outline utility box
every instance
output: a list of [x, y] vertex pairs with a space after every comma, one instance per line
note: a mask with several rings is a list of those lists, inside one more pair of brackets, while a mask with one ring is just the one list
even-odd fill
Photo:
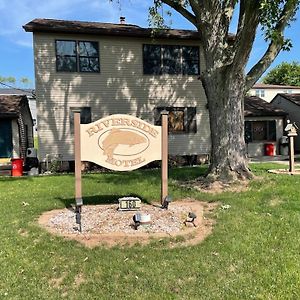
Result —
[[288, 140], [288, 136], [282, 136], [279, 141], [280, 147], [280, 154], [283, 155], [288, 155], [288, 145], [289, 141]]
[[33, 148], [27, 148], [26, 153], [26, 157], [29, 158], [27, 157], [32, 158], [37, 158], [37, 149]]

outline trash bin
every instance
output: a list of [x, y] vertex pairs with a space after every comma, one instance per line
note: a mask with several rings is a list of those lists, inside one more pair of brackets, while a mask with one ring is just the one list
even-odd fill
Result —
[[266, 143], [265, 146], [265, 155], [268, 156], [274, 156], [275, 154], [275, 144], [273, 143]]
[[12, 176], [22, 176], [23, 174], [23, 159], [21, 158], [13, 158], [12, 160], [11, 158], [12, 168], [12, 173], [11, 171]]
[[288, 155], [289, 149], [289, 144], [288, 146], [289, 141], [288, 140], [288, 136], [282, 136], [280, 139], [279, 144], [280, 142], [280, 154], [283, 155]]

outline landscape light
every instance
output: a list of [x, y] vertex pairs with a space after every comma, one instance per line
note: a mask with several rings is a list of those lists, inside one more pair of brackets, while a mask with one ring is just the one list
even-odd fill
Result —
[[184, 222], [185, 226], [187, 222], [188, 223], [192, 223], [194, 226], [195, 227], [197, 226], [194, 222], [197, 217], [197, 215], [195, 213], [191, 212], [189, 212], [187, 218]]
[[134, 229], [137, 230], [141, 223], [141, 214], [139, 213], [135, 214], [133, 217], [134, 225]]
[[168, 195], [169, 196], [166, 196], [163, 202], [162, 207], [164, 209], [168, 209], [168, 207], [170, 203], [171, 201], [172, 203], [172, 197]]

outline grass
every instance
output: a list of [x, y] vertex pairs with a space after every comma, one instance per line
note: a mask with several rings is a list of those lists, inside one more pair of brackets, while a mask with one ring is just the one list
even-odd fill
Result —
[[[0, 202], [1, 206], [0, 227], [0, 299], [176, 299], [300, 299], [300, 210], [299, 191], [300, 177], [269, 174], [265, 171], [269, 168], [278, 168], [278, 165], [266, 164], [253, 165], [253, 170], [260, 178], [252, 182], [249, 191], [240, 193], [227, 192], [217, 195], [211, 195], [177, 188], [176, 180], [193, 179], [206, 170], [202, 168], [183, 168], [170, 170], [170, 191], [174, 199], [193, 197], [203, 201], [219, 201], [223, 204], [231, 205], [229, 209], [217, 209], [214, 214], [217, 224], [212, 235], [199, 245], [186, 248], [169, 249], [162, 246], [166, 242], [155, 242], [147, 246], [135, 246], [131, 248], [122, 248], [116, 247], [109, 249], [102, 247], [88, 249], [74, 241], [67, 241], [62, 238], [51, 235], [36, 225], [36, 220], [41, 213], [48, 210], [65, 207], [74, 201], [74, 177], [70, 175], [17, 178], [0, 178]], [[157, 199], [160, 192], [159, 171], [153, 170], [138, 171], [127, 173], [89, 174], [83, 176], [83, 191], [85, 203], [91, 204], [111, 202], [124, 195], [137, 195], [147, 202]]]

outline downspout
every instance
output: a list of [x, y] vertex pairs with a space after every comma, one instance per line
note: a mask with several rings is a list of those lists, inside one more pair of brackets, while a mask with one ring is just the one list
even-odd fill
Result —
[[23, 118], [21, 112], [17, 120], [19, 132], [19, 136], [20, 152], [20, 157], [25, 159], [26, 157], [27, 144], [26, 137], [26, 130]]

